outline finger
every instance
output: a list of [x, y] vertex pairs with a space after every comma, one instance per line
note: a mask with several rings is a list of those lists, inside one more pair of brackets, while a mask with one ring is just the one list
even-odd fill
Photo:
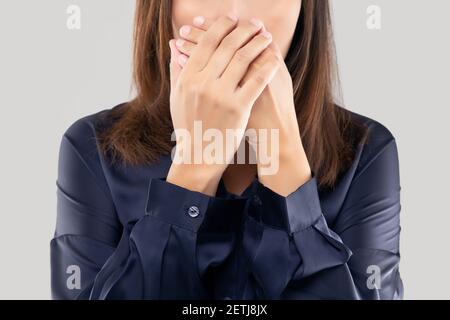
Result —
[[177, 39], [175, 43], [177, 48], [179, 51], [189, 57], [196, 46], [196, 44], [186, 40], [182, 39]]
[[271, 49], [266, 49], [262, 55], [261, 59], [259, 59], [258, 64], [255, 68], [255, 72], [247, 80], [242, 86], [236, 90], [243, 96], [244, 101], [253, 105], [256, 100], [261, 94], [268, 84], [270, 83], [280, 67], [281, 63], [279, 56], [273, 53]]
[[176, 42], [177, 48], [183, 53], [189, 56], [202, 35], [206, 31], [207, 31], [214, 22], [214, 20], [205, 18], [204, 16], [198, 16], [193, 19], [193, 31], [191, 34], [190, 40], [188, 39], [189, 37], [184, 38], [182, 37]]
[[187, 29], [180, 32], [180, 33], [184, 34], [188, 33], [188, 35], [184, 36], [180, 34], [181, 39], [193, 44], [198, 44], [199, 41], [201, 37], [210, 27], [214, 22], [214, 20], [210, 19], [206, 19], [206, 18], [202, 16], [198, 16], [193, 19], [193, 26], [191, 29]]
[[179, 61], [181, 54], [177, 49], [175, 45], [175, 40], [173, 39], [169, 41], [169, 45], [171, 53], [170, 66], [170, 74], [171, 88], [174, 88], [177, 80], [182, 69], [180, 64]]
[[198, 16], [193, 19], [193, 25], [198, 28], [204, 31], [207, 31], [211, 26], [214, 22], [215, 20], [210, 19], [206, 18], [203, 16]]
[[255, 61], [269, 46], [272, 42], [272, 36], [269, 32], [265, 32], [256, 36], [245, 46], [237, 51], [228, 66], [223, 73], [221, 77], [224, 81], [236, 87], [238, 87], [241, 82]]
[[199, 41], [197, 47], [193, 51], [190, 58], [187, 62], [185, 66], [186, 72], [190, 73], [194, 72], [198, 72], [204, 69], [213, 54], [221, 42], [231, 31], [235, 29], [237, 22], [234, 17], [230, 16], [222, 17], [212, 24], [208, 31], [204, 32]]
[[193, 26], [187, 25], [183, 25], [179, 30], [179, 34], [180, 38], [194, 43], [198, 43], [205, 32], [205, 31], [199, 28]]
[[[259, 20], [253, 19], [249, 21], [245, 21], [224, 38], [218, 48], [214, 53], [211, 58], [206, 69], [213, 78], [219, 78], [230, 63], [234, 57], [247, 67], [251, 62], [269, 43], [271, 39], [261, 36], [255, 36], [262, 29], [263, 23]], [[251, 45], [247, 46], [250, 40]], [[270, 33], [264, 33], [264, 35], [268, 35]], [[257, 41], [252, 41], [253, 37]]]
[[[255, 73], [258, 69], [258, 66], [261, 66], [267, 59], [267, 54], [269, 53], [265, 53], [263, 54], [262, 54], [257, 58], [254, 61], [249, 67], [247, 71], [241, 81], [239, 85], [242, 86], [247, 82], [249, 78], [253, 77]], [[273, 51], [270, 53], [277, 55], [279, 58], [279, 60], [282, 60], [282, 55], [278, 47], [275, 42], [272, 41], [269, 45], [268, 48]]]

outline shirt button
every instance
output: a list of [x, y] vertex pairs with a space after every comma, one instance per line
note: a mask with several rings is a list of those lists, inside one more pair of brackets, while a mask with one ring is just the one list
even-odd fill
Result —
[[189, 216], [193, 218], [197, 217], [200, 213], [200, 211], [198, 207], [196, 206], [191, 206], [190, 208], [189, 206], [188, 212]]
[[253, 198], [253, 203], [257, 206], [261, 206], [262, 204], [262, 202], [259, 196], [258, 195], [254, 195]]

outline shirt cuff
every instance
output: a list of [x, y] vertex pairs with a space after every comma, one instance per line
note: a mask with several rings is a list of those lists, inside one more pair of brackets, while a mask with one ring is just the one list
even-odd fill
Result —
[[196, 232], [200, 229], [206, 229], [213, 232], [232, 232], [240, 225], [246, 201], [240, 198], [227, 198], [213, 197], [194, 191], [190, 190], [168, 182], [163, 179], [154, 178], [149, 181], [148, 195], [145, 213], [166, 223]]
[[322, 214], [318, 191], [316, 178], [314, 176], [296, 190], [286, 197], [282, 196], [268, 188], [258, 181], [255, 195], [253, 200], [258, 210], [252, 210], [253, 217], [257, 220], [266, 225], [277, 229], [281, 229], [291, 234], [308, 228], [321, 218]]
[[[313, 174], [312, 178], [292, 193], [286, 197], [280, 195], [258, 182], [254, 199], [249, 214], [252, 218], [248, 220], [244, 240], [244, 248], [250, 264], [250, 268], [266, 296], [272, 298], [279, 298], [291, 281], [297, 281], [323, 270], [345, 264], [349, 259], [352, 253], [336, 233], [329, 229], [321, 208], [316, 179]], [[272, 262], [277, 260], [276, 273]]]

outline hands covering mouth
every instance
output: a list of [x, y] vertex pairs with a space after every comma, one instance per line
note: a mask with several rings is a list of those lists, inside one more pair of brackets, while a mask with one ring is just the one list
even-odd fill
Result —
[[[293, 97], [292, 80], [282, 55], [271, 34], [265, 27], [262, 21], [254, 19], [240, 21], [232, 16], [221, 17], [214, 21], [198, 16], [193, 19], [192, 25], [183, 25], [179, 31], [180, 39], [170, 41], [171, 55], [171, 94], [170, 99], [172, 120], [175, 129], [193, 131], [194, 121], [202, 121], [203, 129], [230, 130], [242, 131], [242, 135], [237, 139], [242, 139], [245, 129], [279, 129], [279, 138], [277, 151], [280, 163], [277, 175], [259, 176], [262, 183], [283, 195], [287, 195], [295, 190], [311, 177], [311, 172], [301, 140]], [[228, 150], [225, 163], [210, 165], [205, 164], [182, 166], [182, 170], [173, 164], [169, 173], [168, 180], [176, 184], [213, 195], [219, 180], [237, 150]], [[266, 141], [257, 140], [252, 143], [254, 148], [270, 149]], [[258, 162], [258, 174], [264, 164]]]

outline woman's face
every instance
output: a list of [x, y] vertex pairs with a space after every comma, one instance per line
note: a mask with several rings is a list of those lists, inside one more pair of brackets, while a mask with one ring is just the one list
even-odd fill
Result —
[[179, 37], [179, 29], [184, 25], [192, 25], [193, 18], [197, 16], [203, 16], [210, 19], [214, 19], [231, 13], [237, 16], [242, 20], [248, 20], [255, 17], [264, 23], [267, 30], [272, 33], [274, 40], [286, 58], [294, 33], [301, 8], [301, 0], [173, 0], [173, 10], [172, 14], [175, 37]]

